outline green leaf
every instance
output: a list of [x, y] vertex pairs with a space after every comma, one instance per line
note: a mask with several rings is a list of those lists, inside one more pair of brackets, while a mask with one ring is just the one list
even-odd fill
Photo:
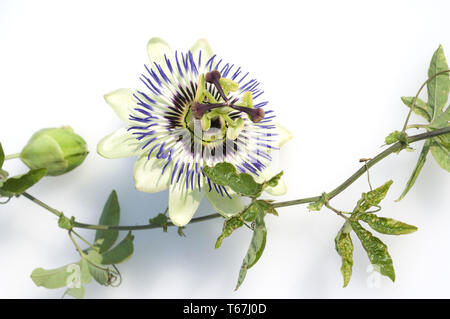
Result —
[[257, 217], [258, 216], [262, 213], [264, 214], [266, 212], [270, 213], [274, 210], [271, 204], [264, 200], [255, 200], [243, 211], [242, 216], [243, 217], [245, 221], [250, 222], [254, 221]]
[[442, 143], [438, 142], [439, 140], [435, 138], [434, 138], [430, 140], [432, 141], [430, 146], [431, 152], [436, 161], [441, 167], [449, 172], [450, 172], [450, 147], [445, 147]]
[[385, 143], [388, 145], [392, 144], [398, 141], [405, 143], [407, 143], [407, 137], [405, 133], [403, 132], [397, 131], [395, 131], [391, 133], [385, 138]]
[[109, 283], [109, 273], [108, 269], [101, 265], [102, 260], [102, 256], [97, 252], [91, 249], [88, 253], [87, 257], [88, 261], [88, 267], [90, 275], [100, 284], [103, 285], [108, 285]]
[[[413, 108], [413, 112], [420, 116], [424, 118], [429, 122], [431, 122], [433, 111], [433, 109], [425, 102], [419, 98], [417, 98], [415, 104]], [[405, 105], [411, 108], [414, 98], [415, 97], [401, 97], [401, 99]]]
[[266, 183], [267, 186], [271, 187], [275, 187], [277, 186], [280, 179], [283, 174], [283, 171], [281, 171], [281, 172], [274, 176], [268, 181]]
[[133, 243], [134, 237], [130, 231], [128, 234], [121, 242], [111, 249], [101, 254], [102, 258], [101, 263], [105, 265], [110, 264], [118, 264], [127, 261], [132, 255], [134, 251], [134, 247]]
[[225, 186], [229, 186], [234, 191], [245, 196], [252, 197], [254, 198], [259, 196], [263, 189], [263, 184], [260, 184], [255, 181], [252, 176], [246, 173], [237, 173], [235, 168], [232, 164], [223, 162], [224, 163], [219, 163], [212, 167], [204, 166], [203, 171], [211, 180], [213, 182], [219, 185]]
[[361, 201], [359, 201], [357, 206], [355, 209], [355, 211], [363, 212], [374, 206], [378, 206], [378, 205], [385, 197], [389, 189], [393, 182], [392, 179], [381, 186], [367, 193], [363, 193], [362, 196]]
[[380, 233], [384, 234], [395, 235], [408, 234], [417, 231], [417, 227], [398, 221], [394, 219], [382, 217], [378, 217], [377, 215], [371, 213], [369, 214], [362, 214], [358, 216], [359, 220], [366, 222], [371, 228]]
[[48, 169], [42, 168], [40, 169], [31, 170], [25, 174], [21, 175], [14, 176], [10, 178], [5, 181], [0, 189], [0, 194], [4, 196], [12, 196], [19, 195], [38, 182], [41, 178], [45, 176]]
[[77, 299], [82, 299], [84, 296], [85, 291], [85, 287], [83, 286], [82, 286], [78, 288], [68, 288], [64, 294], [65, 295], [69, 295]]
[[[120, 221], [120, 208], [116, 191], [113, 190], [110, 195], [104, 206], [102, 214], [100, 218], [99, 223], [101, 225], [117, 226]], [[106, 251], [113, 246], [116, 241], [118, 237], [119, 231], [117, 230], [97, 230], [96, 232], [95, 241], [94, 245], [99, 248], [99, 252], [101, 253]]]
[[[450, 80], [448, 72], [440, 75], [429, 81], [427, 85], [428, 97], [428, 104], [433, 111], [431, 119], [431, 122], [441, 114], [442, 110], [445, 105], [447, 101], [450, 90]], [[441, 71], [448, 70], [448, 67], [444, 53], [443, 47], [440, 45], [433, 55], [428, 72], [428, 77], [430, 78]]]
[[432, 140], [426, 140], [422, 149], [421, 153], [420, 153], [418, 161], [408, 181], [404, 190], [398, 199], [394, 200], [397, 202], [404, 198], [406, 194], [407, 194], [414, 184], [422, 168], [425, 163], [427, 155], [430, 149], [431, 141]]
[[2, 146], [1, 142], [0, 145], [0, 169], [2, 168], [5, 158], [5, 156]]
[[60, 288], [68, 286], [77, 282], [80, 284], [86, 284], [90, 282], [91, 278], [87, 270], [87, 263], [81, 261], [81, 262], [69, 264], [55, 269], [46, 270], [42, 268], [38, 268], [34, 269], [31, 275], [31, 278], [36, 285], [44, 287], [50, 289]]
[[352, 228], [357, 235], [361, 242], [363, 247], [366, 251], [370, 261], [373, 265], [377, 266], [376, 269], [379, 269], [380, 273], [388, 277], [393, 281], [395, 281], [395, 274], [392, 260], [388, 252], [387, 247], [381, 240], [374, 236], [368, 231], [361, 226], [357, 221], [352, 221], [351, 224]]
[[238, 216], [233, 216], [225, 220], [223, 227], [222, 233], [218, 238], [216, 242], [215, 247], [217, 249], [221, 246], [222, 242], [226, 237], [230, 236], [233, 231], [243, 226], [244, 222], [241, 216], [237, 215]]
[[351, 228], [347, 221], [340, 230], [337, 235], [335, 239], [335, 246], [336, 250], [342, 259], [341, 273], [343, 274], [344, 283], [343, 287], [346, 287], [351, 279], [353, 262], [353, 244], [350, 235]]
[[168, 226], [168, 217], [164, 214], [160, 213], [155, 217], [150, 219], [149, 222], [152, 226], [153, 225], [163, 228], [163, 232], [167, 232]]
[[321, 198], [318, 200], [309, 204], [307, 207], [310, 211], [320, 211], [327, 200], [327, 195], [326, 193], [322, 193]]
[[255, 226], [253, 234], [249, 248], [245, 257], [242, 264], [238, 278], [238, 281], [235, 290], [237, 290], [240, 286], [244, 280], [248, 269], [255, 265], [260, 258], [264, 250], [266, 243], [267, 232], [264, 221], [264, 213], [260, 213], [255, 221]]

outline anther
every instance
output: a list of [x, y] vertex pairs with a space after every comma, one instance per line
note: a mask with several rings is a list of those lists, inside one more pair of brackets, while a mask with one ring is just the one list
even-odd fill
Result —
[[201, 119], [205, 112], [206, 112], [215, 108], [221, 107], [226, 105], [225, 103], [213, 104], [203, 104], [195, 101], [192, 105], [192, 107], [191, 108], [195, 118], [197, 119]]
[[215, 70], [207, 73], [206, 72], [205, 79], [208, 84], [209, 83], [214, 84], [214, 85], [223, 99], [224, 101], [228, 102], [228, 99], [224, 92], [222, 87], [219, 81], [221, 77], [221, 75], [219, 71]]
[[249, 117], [251, 121], [255, 123], [259, 122], [264, 118], [265, 114], [264, 110], [261, 108], [250, 108], [232, 105], [231, 107], [236, 110], [243, 112], [245, 112]]

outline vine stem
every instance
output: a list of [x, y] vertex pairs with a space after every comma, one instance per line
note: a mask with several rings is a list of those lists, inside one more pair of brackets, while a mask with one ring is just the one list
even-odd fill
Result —
[[[397, 142], [377, 155], [373, 158], [365, 163], [362, 167], [336, 188], [327, 194], [328, 201], [330, 200], [342, 192], [360, 177], [371, 167], [391, 154], [405, 148], [406, 144], [401, 142]], [[73, 228], [80, 228], [98, 230], [110, 230], [129, 231], [150, 229], [157, 228], [161, 228], [161, 226], [152, 224], [129, 226], [94, 225], [93, 225], [73, 221]], [[428, 132], [411, 136], [407, 138], [407, 143], [413, 143], [422, 140], [450, 133], [450, 127], [446, 127]], [[315, 196], [295, 200], [280, 202], [276, 202], [271, 205], [275, 208], [278, 208], [309, 203], [317, 201], [321, 199], [321, 196]], [[26, 192], [25, 191], [22, 195], [36, 204], [44, 208], [59, 217], [64, 216], [62, 212], [53, 208]], [[194, 223], [201, 222], [217, 218], [222, 216], [217, 213], [191, 219], [190, 223]], [[168, 223], [168, 226], [177, 226], [172, 223]]]
[[6, 155], [5, 158], [5, 160], [8, 160], [18, 158], [20, 157], [20, 153], [16, 153], [14, 154]]

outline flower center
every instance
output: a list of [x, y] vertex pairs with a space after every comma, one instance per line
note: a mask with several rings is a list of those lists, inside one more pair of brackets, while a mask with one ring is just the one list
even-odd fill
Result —
[[[222, 78], [219, 71], [216, 70], [200, 75], [194, 100], [191, 105], [187, 108], [184, 118], [184, 124], [196, 138], [200, 138], [204, 144], [225, 139], [236, 140], [246, 124], [240, 113], [246, 113], [249, 119], [253, 122], [258, 122], [263, 119], [265, 114], [263, 108], [254, 108], [252, 94], [250, 91], [246, 91], [243, 96], [241, 101], [235, 97], [229, 97], [229, 93], [239, 90], [239, 84], [231, 79]], [[216, 88], [219, 98], [213, 96], [207, 87], [207, 83]], [[200, 122], [201, 126], [201, 130], [196, 130], [194, 126]]]

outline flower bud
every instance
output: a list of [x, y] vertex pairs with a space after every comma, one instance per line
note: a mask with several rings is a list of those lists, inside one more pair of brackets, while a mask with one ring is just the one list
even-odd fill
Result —
[[31, 169], [44, 168], [48, 169], [47, 175], [55, 176], [63, 174], [70, 171], [81, 164], [84, 160], [88, 153], [86, 143], [81, 136], [75, 134], [71, 127], [66, 126], [59, 128], [49, 128], [40, 130], [33, 135], [27, 144], [23, 149], [20, 155], [21, 160]]

